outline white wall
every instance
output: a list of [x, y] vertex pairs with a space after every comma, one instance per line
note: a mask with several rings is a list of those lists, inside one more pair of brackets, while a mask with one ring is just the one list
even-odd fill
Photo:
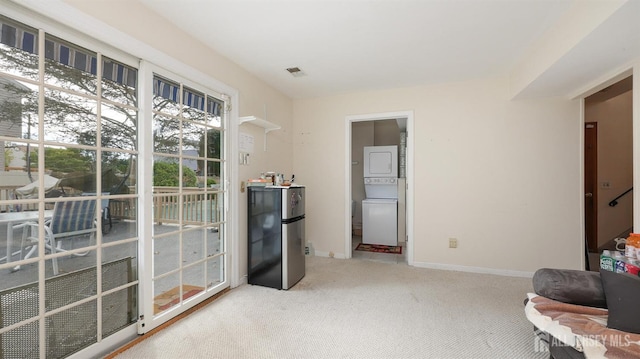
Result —
[[[440, 264], [522, 271], [531, 271], [544, 266], [579, 268], [582, 262], [580, 163], [580, 143], [579, 102], [562, 99], [510, 101], [507, 79], [492, 79], [374, 92], [365, 92], [293, 102], [233, 63], [195, 41], [136, 1], [127, 1], [127, 13], [107, 2], [66, 1], [71, 4], [240, 91], [240, 116], [251, 115], [262, 116], [267, 105], [269, 120], [283, 126], [282, 130], [269, 134], [269, 153], [252, 155], [251, 166], [240, 166], [240, 179], [248, 178], [268, 169], [296, 174], [297, 181], [308, 186], [307, 235], [319, 254], [333, 252], [339, 256], [344, 250], [344, 227], [351, 215], [344, 213], [346, 197], [344, 190], [344, 123], [346, 115], [413, 110], [415, 115], [415, 164], [415, 196], [414, 261], [418, 264]], [[246, 193], [240, 195], [240, 223], [246, 223]], [[458, 237], [459, 249], [447, 248], [447, 237]], [[245, 129], [256, 126], [243, 125], [240, 131], [254, 131], [257, 140], [260, 129]], [[238, 238], [246, 238], [246, 229], [241, 226]], [[239, 258], [242, 267], [246, 268], [246, 258]], [[247, 252], [244, 243], [239, 253]]]
[[[507, 272], [532, 272], [541, 267], [581, 268], [583, 261], [580, 154], [581, 139], [580, 102], [557, 98], [509, 101], [508, 80], [500, 78], [363, 93], [294, 101], [294, 170], [302, 175], [301, 182], [307, 184], [307, 237], [313, 242], [317, 254], [344, 256], [344, 229], [348, 214], [344, 212], [346, 195], [343, 185], [345, 175], [345, 117], [351, 115], [414, 110], [415, 159], [413, 164], [415, 176], [414, 217], [414, 263], [419, 266], [478, 267]], [[448, 249], [448, 237], [458, 237], [459, 248]]]
[[357, 161], [357, 164], [351, 165], [352, 175], [352, 198], [356, 203], [356, 212], [353, 221], [354, 224], [362, 225], [362, 200], [366, 198], [364, 186], [364, 147], [374, 145], [374, 122], [370, 121], [364, 121], [362, 122], [354, 122], [352, 125], [352, 142], [351, 157], [353, 161]]

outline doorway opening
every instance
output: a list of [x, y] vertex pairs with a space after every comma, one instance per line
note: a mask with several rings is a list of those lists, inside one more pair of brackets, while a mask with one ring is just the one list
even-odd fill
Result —
[[[345, 184], [345, 205], [347, 215], [345, 230], [345, 258], [358, 258], [392, 262], [412, 264], [413, 247], [412, 234], [413, 212], [413, 169], [411, 165], [413, 157], [413, 111], [385, 113], [351, 116], [346, 117], [346, 147], [345, 169], [347, 174]], [[363, 243], [363, 236], [369, 227], [363, 229], [363, 203], [365, 203], [365, 220], [370, 210], [372, 201], [366, 198], [364, 168], [364, 148], [371, 146], [386, 146], [397, 147], [398, 161], [398, 176], [391, 179], [397, 187], [397, 205], [396, 220], [390, 219], [397, 224], [397, 244], [396, 248], [380, 248], [370, 243]], [[387, 207], [388, 204], [376, 204], [377, 207]], [[386, 252], [382, 249], [391, 250]]]
[[628, 76], [584, 99], [584, 189], [585, 241], [588, 252], [586, 268], [597, 271], [599, 267], [599, 255], [604, 250], [616, 250], [616, 239], [627, 237], [633, 230], [633, 111], [632, 107], [633, 101], [632, 76]]

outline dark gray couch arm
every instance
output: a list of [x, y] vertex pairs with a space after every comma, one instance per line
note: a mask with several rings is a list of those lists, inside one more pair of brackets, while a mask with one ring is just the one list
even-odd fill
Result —
[[558, 269], [543, 268], [536, 271], [533, 277], [533, 287], [536, 294], [555, 300], [566, 303], [603, 308], [607, 308], [605, 294], [601, 283], [600, 274], [596, 272], [576, 270]]

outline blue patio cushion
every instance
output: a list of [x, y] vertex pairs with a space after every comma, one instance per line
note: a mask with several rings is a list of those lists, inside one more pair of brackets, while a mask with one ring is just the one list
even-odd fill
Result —
[[78, 201], [72, 201], [58, 202], [55, 204], [54, 211], [51, 222], [51, 231], [55, 234], [65, 233], [86, 230], [93, 228], [94, 224], [96, 209], [96, 200], [80, 200]]

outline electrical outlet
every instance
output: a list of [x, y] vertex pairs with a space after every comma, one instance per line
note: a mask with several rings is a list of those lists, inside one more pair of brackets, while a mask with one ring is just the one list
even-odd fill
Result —
[[457, 248], [458, 242], [459, 241], [455, 238], [449, 238], [449, 248]]

